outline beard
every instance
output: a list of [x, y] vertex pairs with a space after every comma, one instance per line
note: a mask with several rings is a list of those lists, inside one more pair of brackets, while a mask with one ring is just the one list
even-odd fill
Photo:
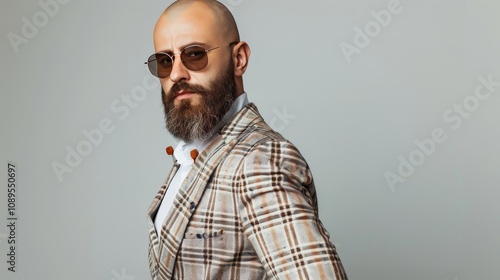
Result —
[[[225, 72], [214, 80], [210, 81], [207, 87], [195, 84], [191, 84], [181, 81], [174, 84], [167, 94], [162, 90], [162, 100], [164, 107], [166, 126], [167, 130], [174, 136], [187, 142], [191, 142], [196, 140], [201, 141], [208, 139], [213, 134], [216, 127], [231, 107], [236, 97], [236, 86], [234, 78], [234, 66], [231, 59]], [[188, 99], [180, 100], [176, 107], [174, 103], [176, 95], [180, 90], [184, 90], [198, 94], [199, 104], [195, 105]]]

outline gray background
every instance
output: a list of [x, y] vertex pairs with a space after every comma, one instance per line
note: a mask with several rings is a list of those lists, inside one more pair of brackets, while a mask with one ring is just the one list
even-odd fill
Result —
[[[401, 1], [399, 11], [384, 28], [374, 29], [369, 43], [347, 59], [340, 47], [342, 42], [355, 46], [355, 28], [375, 27], [372, 11], [386, 10], [391, 0], [329, 1], [302, 1], [224, 0], [237, 19], [242, 37], [253, 49], [245, 84], [251, 102], [255, 102], [268, 122], [298, 146], [313, 170], [319, 195], [320, 217], [330, 233], [351, 279], [417, 279], [421, 280], [498, 279], [500, 225], [499, 186], [499, 123], [500, 87], [485, 100], [473, 100], [479, 75], [500, 82], [500, 35], [499, 2], [493, 0]], [[163, 150], [174, 142], [165, 129], [158, 85], [148, 86], [145, 97], [131, 106], [121, 101], [122, 96], [129, 97], [153, 82], [143, 62], [153, 51], [152, 30], [159, 14], [172, 1], [69, 1], [43, 23], [43, 9], [37, 1], [9, 1], [0, 2], [0, 71], [1, 111], [0, 182], [7, 182], [6, 167], [8, 161], [16, 162], [18, 169], [18, 195], [17, 274], [9, 273], [5, 260], [0, 266], [1, 279], [94, 279], [117, 280], [148, 279], [146, 211], [173, 163]], [[63, 174], [61, 183], [53, 170], [53, 161], [66, 165], [67, 145], [73, 149], [87, 139], [81, 131], [97, 129], [103, 119], [109, 119], [114, 127], [71, 172]], [[6, 183], [2, 183], [0, 206], [0, 260], [6, 259]], [[17, 47], [10, 42], [8, 33], [22, 36], [23, 17], [33, 23], [33, 15], [41, 26]], [[430, 138], [437, 127], [447, 138], [426, 156], [414, 141]], [[413, 174], [404, 178], [398, 170], [402, 158], [409, 161], [410, 155], [417, 156]], [[465, 101], [471, 111], [464, 117], [448, 112], [456, 121], [447, 121], [442, 115]], [[405, 180], [390, 187], [385, 177], [386, 172], [391, 172]]]

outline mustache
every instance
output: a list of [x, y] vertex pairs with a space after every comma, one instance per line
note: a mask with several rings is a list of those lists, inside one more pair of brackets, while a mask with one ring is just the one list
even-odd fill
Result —
[[[187, 83], [188, 82], [176, 82], [168, 92], [167, 96], [166, 97], [167, 101], [171, 101], [172, 100], [177, 96], [179, 92], [184, 91], [195, 92], [202, 95], [207, 92], [207, 89], [200, 85]], [[162, 91], [164, 92], [163, 88]]]

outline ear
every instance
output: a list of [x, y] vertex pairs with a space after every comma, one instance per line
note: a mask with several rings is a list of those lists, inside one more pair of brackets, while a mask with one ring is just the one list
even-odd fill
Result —
[[251, 52], [249, 45], [245, 42], [241, 40], [233, 49], [233, 59], [235, 74], [235, 76], [240, 77], [244, 74], [247, 68], [249, 59]]

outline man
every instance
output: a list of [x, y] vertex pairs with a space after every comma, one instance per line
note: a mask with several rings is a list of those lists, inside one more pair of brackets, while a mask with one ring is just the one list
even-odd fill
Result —
[[150, 237], [149, 264], [152, 279], [293, 279], [347, 279], [339, 258], [327, 232], [318, 217], [317, 202], [313, 178], [306, 162], [294, 146], [266, 124], [259, 114], [255, 105], [248, 102], [242, 77], [247, 68], [250, 52], [248, 44], [240, 40], [235, 21], [226, 7], [217, 1], [201, 0], [179, 0], [168, 7], [160, 17], [154, 30], [154, 44], [156, 52], [147, 61], [151, 73], [160, 78], [167, 129], [180, 141], [174, 151], [170, 146], [167, 152], [175, 157], [174, 167], [147, 212]]

